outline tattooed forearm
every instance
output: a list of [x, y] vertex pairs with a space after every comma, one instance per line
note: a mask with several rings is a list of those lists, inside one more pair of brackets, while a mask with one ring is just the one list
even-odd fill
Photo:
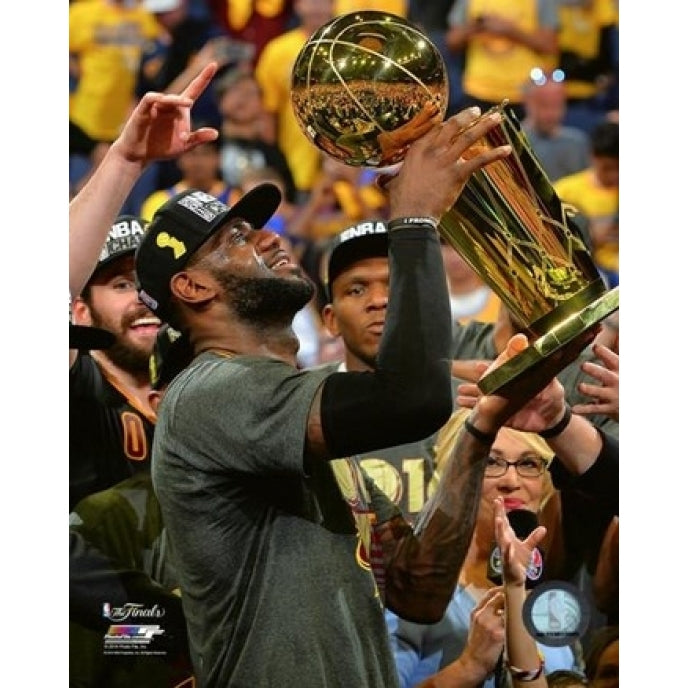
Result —
[[422, 623], [433, 623], [441, 618], [456, 586], [458, 575], [472, 539], [482, 487], [484, 461], [488, 454], [489, 446], [479, 441], [462, 429], [457, 438], [450, 461], [446, 465], [436, 492], [428, 501], [419, 515], [415, 529], [387, 546], [385, 602], [387, 607], [403, 618]]

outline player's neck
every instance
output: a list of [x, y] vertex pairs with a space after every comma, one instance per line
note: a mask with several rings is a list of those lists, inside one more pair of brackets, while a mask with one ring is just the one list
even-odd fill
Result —
[[345, 350], [345, 363], [346, 371], [363, 372], [374, 371], [375, 368], [348, 350]]
[[196, 355], [207, 351], [211, 351], [226, 356], [249, 355], [254, 356], [263, 356], [283, 361], [290, 365], [296, 366], [296, 357], [299, 346], [299, 340], [291, 329], [274, 332], [256, 331], [242, 331], [241, 336], [232, 335], [208, 336], [191, 341]]

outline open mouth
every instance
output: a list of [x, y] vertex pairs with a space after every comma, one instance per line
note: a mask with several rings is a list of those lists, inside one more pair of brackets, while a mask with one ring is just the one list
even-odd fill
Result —
[[293, 262], [288, 254], [284, 251], [279, 251], [276, 255], [274, 259], [269, 266], [271, 270], [275, 270], [287, 266], [293, 266]]
[[144, 317], [143, 318], [139, 318], [133, 321], [129, 327], [138, 333], [143, 334], [156, 334], [162, 323], [157, 317]]

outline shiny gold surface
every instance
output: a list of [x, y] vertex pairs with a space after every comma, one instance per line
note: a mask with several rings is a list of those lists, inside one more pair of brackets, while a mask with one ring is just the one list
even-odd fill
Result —
[[[445, 66], [439, 51], [418, 29], [401, 17], [378, 11], [361, 11], [338, 17], [316, 31], [304, 46], [297, 58], [292, 73], [292, 102], [297, 120], [305, 133], [314, 144], [332, 157], [352, 166], [383, 167], [400, 162], [408, 146], [417, 136], [417, 129], [429, 116], [445, 117], [448, 99], [448, 84]], [[429, 102], [434, 106], [430, 112], [423, 108]]]
[[547, 368], [553, 375], [571, 362], [594, 337], [597, 323], [619, 308], [619, 289], [608, 291], [573, 220], [577, 212], [560, 201], [532, 149], [531, 145], [505, 103], [496, 108], [503, 116], [502, 122], [464, 154], [466, 158], [486, 147], [512, 146], [512, 154], [474, 173], [453, 207], [440, 221], [439, 232], [458, 251], [500, 298], [532, 343], [525, 351], [481, 380], [478, 385], [484, 393], [493, 393], [512, 385], [525, 386], [527, 376], [532, 376], [537, 368]]
[[561, 309], [561, 320], [548, 332], [534, 341], [528, 348], [480, 380], [477, 384], [483, 393], [488, 394], [500, 391], [504, 394], [510, 386], [523, 386], [527, 377], [533, 375], [538, 366], [549, 366], [553, 376], [573, 361], [592, 340], [596, 333], [596, 325], [619, 308], [619, 288], [615, 287], [579, 310], [567, 309], [568, 301]]
[[[555, 375], [573, 360], [594, 336], [599, 322], [618, 309], [618, 289], [608, 291], [573, 220], [576, 210], [561, 203], [526, 138], [505, 102], [497, 108], [503, 115], [502, 122], [463, 154], [466, 158], [484, 148], [511, 144], [512, 154], [474, 173], [454, 205], [442, 218], [438, 229], [443, 237], [463, 257], [501, 299], [520, 328], [530, 337], [530, 347], [478, 383], [484, 393], [493, 393], [516, 384], [526, 395], [534, 372]], [[401, 162], [408, 147], [431, 119], [445, 117], [448, 93], [446, 71], [438, 50], [419, 30], [400, 17], [374, 10], [339, 16], [316, 31], [297, 57], [292, 76], [292, 101], [298, 122], [314, 144], [332, 157], [352, 166], [383, 167]]]
[[576, 211], [561, 203], [512, 113], [501, 106], [493, 109], [502, 112], [503, 121], [464, 154], [467, 158], [485, 148], [511, 144], [512, 154], [474, 173], [453, 208], [440, 220], [440, 233], [468, 262], [505, 304], [516, 322], [532, 337], [539, 337], [570, 315], [605, 293], [606, 288], [576, 227], [571, 221]]

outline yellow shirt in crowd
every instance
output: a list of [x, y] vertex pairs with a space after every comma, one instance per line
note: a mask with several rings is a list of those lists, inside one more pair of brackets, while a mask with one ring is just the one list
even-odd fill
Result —
[[[592, 222], [603, 222], [614, 223], [619, 211], [619, 187], [603, 187], [598, 183], [594, 173], [590, 168], [562, 178], [552, 184], [561, 201], [572, 204]], [[618, 272], [619, 268], [619, 246], [617, 241], [595, 246], [593, 252], [593, 257], [597, 265], [605, 269]]]
[[[561, 4], [558, 11], [559, 15], [560, 26], [558, 34], [560, 50], [570, 51], [584, 58], [593, 58], [598, 54], [600, 45], [601, 31], [604, 27], [618, 24], [618, 0], [593, 0], [588, 4], [570, 5]], [[565, 84], [568, 97], [573, 98], [588, 98], [594, 95], [596, 89], [595, 85], [584, 81], [577, 81], [567, 78]]]
[[293, 65], [298, 54], [309, 37], [301, 28], [295, 28], [268, 42], [262, 52], [255, 69], [255, 75], [262, 89], [264, 106], [267, 111], [275, 114], [277, 119], [277, 143], [284, 154], [293, 176], [296, 188], [301, 191], [310, 191], [320, 165], [320, 152], [303, 132], [294, 114], [291, 98], [291, 77]]
[[[480, 35], [472, 38], [466, 48], [465, 67], [463, 81], [464, 91], [475, 98], [497, 104], [507, 97], [511, 103], [521, 103], [523, 99], [522, 86], [529, 78], [531, 70], [535, 67], [539, 67], [546, 71], [554, 67], [556, 62], [556, 55], [547, 56], [540, 54], [525, 46], [500, 36], [488, 35]], [[470, 22], [481, 15], [490, 14], [497, 14], [514, 22], [522, 32], [533, 33], [538, 26], [538, 0], [471, 0], [468, 5], [466, 19]]]
[[70, 99], [70, 119], [92, 138], [98, 140], [111, 141], [116, 138], [133, 104], [140, 57], [146, 41], [155, 39], [161, 32], [161, 28], [153, 15], [140, 6], [131, 7], [116, 5], [98, 0], [73, 2], [69, 8], [69, 53], [77, 58], [79, 73], [77, 87]]
[[375, 10], [392, 13], [403, 17], [407, 17], [407, 4], [406, 0], [335, 0], [335, 15], [340, 15], [356, 11], [365, 10]]

